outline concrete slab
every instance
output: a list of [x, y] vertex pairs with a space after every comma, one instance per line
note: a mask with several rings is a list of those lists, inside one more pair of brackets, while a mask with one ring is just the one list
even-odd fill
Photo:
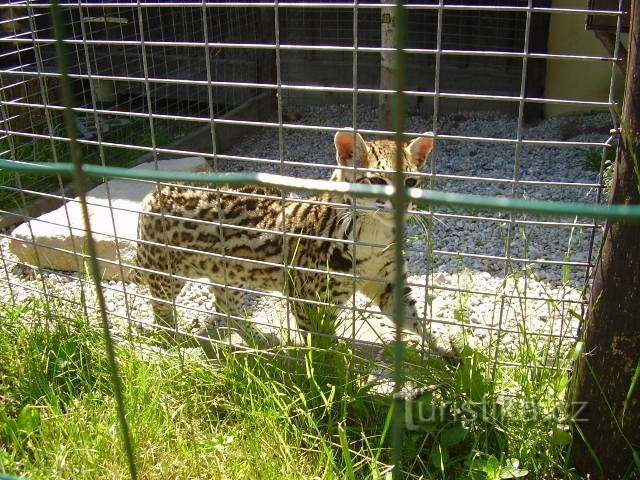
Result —
[[[105, 279], [119, 279], [123, 276], [127, 279], [132, 271], [131, 266], [134, 262], [136, 249], [138, 214], [142, 199], [153, 188], [154, 184], [120, 179], [104, 183], [86, 193], [90, 220], [102, 274]], [[28, 264], [54, 270], [83, 272], [87, 238], [79, 200], [75, 198], [57, 209], [22, 224], [13, 230], [9, 248], [20, 260]], [[197, 172], [212, 171], [203, 157], [189, 157], [177, 159], [158, 161], [159, 170]], [[154, 162], [139, 164], [133, 169], [155, 169]]]

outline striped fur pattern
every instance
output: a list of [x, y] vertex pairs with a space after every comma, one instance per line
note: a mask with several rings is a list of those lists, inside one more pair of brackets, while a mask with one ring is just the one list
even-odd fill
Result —
[[[301, 329], [314, 330], [304, 299], [315, 302], [329, 298], [332, 304], [344, 304], [352, 298], [355, 272], [355, 288], [371, 299], [384, 314], [391, 315], [394, 272], [393, 249], [393, 230], [391, 206], [389, 200], [358, 198], [354, 209], [354, 199], [347, 194], [328, 193], [306, 199], [282, 198], [281, 192], [261, 187], [221, 188], [219, 192], [183, 185], [160, 185], [146, 196], [139, 222], [138, 265], [154, 299], [153, 306], [156, 322], [172, 327], [175, 321], [172, 303], [185, 285], [185, 278], [206, 278], [211, 279], [217, 312], [240, 315], [243, 302], [239, 291], [224, 286], [240, 287], [247, 286], [260, 290], [278, 291], [303, 300], [290, 302], [290, 307]], [[331, 180], [380, 185], [391, 184], [397, 144], [390, 140], [365, 141], [359, 134], [347, 130], [336, 133], [334, 141], [338, 166]], [[434, 141], [428, 132], [402, 148], [406, 186], [420, 187], [422, 177], [415, 175], [425, 164]], [[420, 327], [413, 303], [407, 294], [407, 328], [419, 333]], [[283, 269], [285, 258], [287, 264], [301, 269]]]

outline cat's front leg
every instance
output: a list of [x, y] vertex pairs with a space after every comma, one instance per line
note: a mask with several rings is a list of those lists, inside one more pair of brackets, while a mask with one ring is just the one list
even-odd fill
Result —
[[[402, 294], [404, 306], [404, 319], [402, 323], [402, 328], [418, 334], [422, 339], [425, 329], [424, 329], [417, 312], [415, 300], [411, 296], [411, 287], [405, 286]], [[394, 304], [394, 295], [395, 291], [393, 283], [389, 282], [383, 285], [383, 289], [378, 298], [378, 305], [382, 313], [394, 319], [395, 323], [398, 324], [394, 314], [395, 305]]]
[[[436, 340], [430, 331], [429, 324], [419, 316], [416, 306], [416, 302], [411, 296], [411, 288], [405, 285], [402, 295], [404, 306], [404, 311], [403, 320], [401, 326], [404, 330], [412, 332], [418, 335], [431, 352], [435, 353], [444, 357], [455, 358], [456, 354], [451, 345], [443, 345]], [[370, 296], [378, 305], [382, 313], [392, 318], [397, 326], [394, 303], [395, 290], [393, 282], [379, 283], [377, 288], [379, 292], [377, 296]], [[369, 286], [369, 293], [373, 289]]]
[[[377, 281], [373, 280], [359, 283], [358, 290], [372, 300], [380, 309], [383, 314], [395, 319], [394, 312], [394, 287], [388, 276], [383, 276]], [[405, 306], [404, 319], [402, 328], [421, 335], [422, 329], [415, 302], [411, 297], [411, 289], [405, 286], [403, 294], [403, 301]]]

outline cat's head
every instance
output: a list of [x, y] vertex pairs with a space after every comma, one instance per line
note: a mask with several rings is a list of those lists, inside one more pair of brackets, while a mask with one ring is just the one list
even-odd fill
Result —
[[[349, 130], [344, 130], [336, 133], [334, 140], [336, 151], [336, 159], [339, 167], [335, 170], [331, 178], [335, 181], [377, 185], [392, 185], [397, 153], [397, 143], [393, 140], [383, 140], [365, 141], [361, 135]], [[401, 154], [405, 186], [421, 188], [423, 176], [417, 175], [427, 162], [427, 158], [433, 146], [434, 141], [432, 132], [426, 132], [408, 143], [403, 144]], [[357, 201], [359, 205], [363, 205], [388, 211], [391, 209], [391, 203], [386, 199], [364, 198], [360, 197]]]

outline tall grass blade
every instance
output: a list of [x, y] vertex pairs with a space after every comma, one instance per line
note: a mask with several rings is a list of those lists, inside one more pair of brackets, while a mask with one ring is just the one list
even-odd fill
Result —
[[600, 473], [604, 473], [604, 470], [600, 461], [596, 453], [590, 444], [590, 443], [580, 428], [578, 424], [574, 424], [575, 429], [584, 443], [586, 447], [597, 466]]
[[86, 247], [88, 255], [87, 262], [95, 288], [103, 330], [106, 350], [114, 389], [113, 392], [116, 402], [121, 433], [130, 474], [132, 480], [136, 480], [138, 477], [134, 454], [132, 435], [127, 421], [122, 382], [119, 373], [114, 344], [111, 337], [109, 324], [106, 312], [106, 302], [104, 297], [97, 258], [97, 249], [93, 238], [89, 216], [86, 195], [87, 177], [83, 170], [82, 159], [82, 153], [79, 147], [74, 120], [72, 92], [68, 71], [67, 52], [64, 42], [64, 25], [63, 14], [57, 0], [51, 0], [51, 12], [54, 29], [56, 54], [59, 70], [61, 74], [60, 79], [63, 100], [65, 125], [69, 139], [70, 158], [73, 164], [74, 179], [78, 192], [84, 225], [87, 233], [86, 238]]
[[624, 425], [624, 419], [625, 413], [637, 386], [638, 380], [640, 377], [640, 361], [638, 361], [634, 373], [632, 377], [631, 383], [624, 402], [623, 401], [623, 406], [621, 418], [621, 425]]
[[353, 463], [349, 447], [349, 443], [346, 434], [343, 423], [338, 424], [338, 430], [342, 454], [345, 465], [346, 470], [345, 474], [345, 478], [349, 480], [355, 480], [355, 473], [353, 467]]
[[380, 437], [379, 445], [374, 456], [375, 463], [377, 463], [383, 448], [385, 441], [390, 430], [391, 424], [394, 417], [394, 413], [396, 406], [396, 404], [392, 402], [390, 405]]

